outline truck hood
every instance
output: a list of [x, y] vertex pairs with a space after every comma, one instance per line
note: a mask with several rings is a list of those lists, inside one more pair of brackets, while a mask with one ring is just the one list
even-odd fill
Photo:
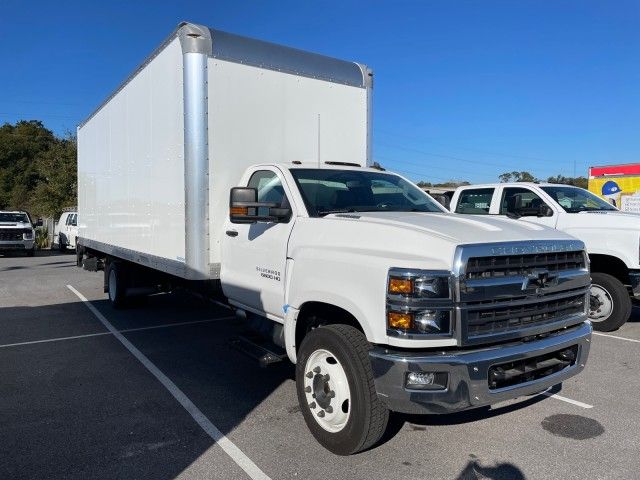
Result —
[[486, 243], [516, 241], [545, 240], [556, 240], [573, 239], [569, 235], [548, 227], [513, 219], [468, 217], [449, 213], [399, 212], [357, 212], [348, 214], [334, 214], [330, 216], [336, 218], [354, 219], [364, 222], [411, 230], [440, 238], [446, 241], [457, 244]]
[[640, 231], [640, 214], [629, 213], [620, 211], [598, 211], [589, 212], [588, 211], [563, 215], [563, 224], [569, 227], [596, 229], [602, 229], [629, 230]]

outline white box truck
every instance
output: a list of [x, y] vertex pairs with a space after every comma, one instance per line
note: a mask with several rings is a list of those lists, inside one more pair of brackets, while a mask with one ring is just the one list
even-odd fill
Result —
[[296, 366], [297, 393], [303, 416], [316, 439], [333, 453], [350, 454], [371, 447], [383, 436], [390, 411], [445, 414], [544, 391], [583, 370], [588, 355], [591, 330], [588, 320], [589, 266], [583, 243], [555, 229], [498, 219], [478, 220], [452, 215], [409, 181], [371, 163], [371, 108], [372, 72], [365, 66], [184, 23], [78, 128], [79, 162], [79, 263], [92, 270], [104, 270], [105, 290], [114, 306], [122, 306], [131, 294], [172, 289], [176, 284], [194, 288], [218, 287], [226, 301], [260, 331], [266, 332]]

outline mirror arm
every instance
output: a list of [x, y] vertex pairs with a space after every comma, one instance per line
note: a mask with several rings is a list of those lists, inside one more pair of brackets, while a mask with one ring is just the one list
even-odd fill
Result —
[[233, 202], [232, 207], [245, 208], [274, 208], [278, 206], [278, 204], [273, 202], [248, 202], [236, 201], [238, 202]]

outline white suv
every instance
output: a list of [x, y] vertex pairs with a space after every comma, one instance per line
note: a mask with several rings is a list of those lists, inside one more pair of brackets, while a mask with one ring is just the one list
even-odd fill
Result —
[[20, 211], [0, 211], [0, 253], [17, 252], [24, 252], [29, 256], [33, 256], [35, 251], [35, 232], [29, 216], [26, 212]]

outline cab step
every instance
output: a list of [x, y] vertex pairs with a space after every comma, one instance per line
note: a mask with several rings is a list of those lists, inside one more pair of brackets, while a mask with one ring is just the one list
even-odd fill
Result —
[[240, 335], [230, 339], [229, 343], [232, 347], [259, 362], [260, 367], [265, 368], [268, 366], [282, 362], [287, 359], [287, 354], [282, 348], [268, 341], [257, 335]]

